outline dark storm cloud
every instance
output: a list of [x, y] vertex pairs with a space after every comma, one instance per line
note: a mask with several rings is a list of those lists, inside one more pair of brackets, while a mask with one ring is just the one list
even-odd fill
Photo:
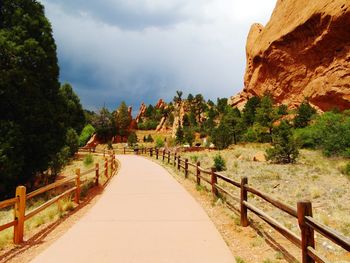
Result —
[[135, 0], [131, 1], [121, 0], [96, 1], [86, 0], [63, 1], [55, 0], [42, 0], [51, 23], [58, 48], [58, 54], [61, 71], [60, 76], [61, 81], [71, 83], [87, 109], [96, 109], [104, 105], [112, 109], [116, 108], [122, 100], [138, 109], [141, 102], [154, 103], [160, 98], [171, 100], [177, 90], [181, 90], [185, 93], [201, 93], [206, 97], [214, 100], [218, 97], [227, 97], [235, 94], [243, 88], [243, 78], [245, 66], [245, 40], [252, 22], [266, 22], [271, 12], [275, 1], [247, 0], [243, 1], [231, 0]]
[[152, 3], [152, 1], [147, 1], [105, 0], [99, 1], [73, 0], [62, 1], [60, 0], [50, 0], [49, 2], [61, 5], [66, 13], [75, 16], [82, 16], [87, 15], [95, 19], [111, 25], [116, 25], [119, 27], [124, 29], [139, 30], [152, 26], [157, 27], [164, 27], [173, 25], [187, 20], [191, 18], [187, 15], [186, 15], [183, 9], [183, 1], [163, 1], [156, 3]]

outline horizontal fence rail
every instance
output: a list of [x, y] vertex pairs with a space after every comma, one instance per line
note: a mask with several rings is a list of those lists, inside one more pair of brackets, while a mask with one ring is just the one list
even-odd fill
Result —
[[[23, 243], [24, 233], [24, 225], [25, 221], [36, 215], [52, 205], [59, 202], [63, 198], [70, 195], [74, 195], [74, 199], [75, 203], [79, 204], [81, 191], [81, 187], [85, 184], [81, 177], [92, 173], [96, 173], [93, 178], [95, 186], [98, 186], [101, 175], [105, 176], [106, 180], [103, 185], [107, 184], [112, 176], [117, 172], [117, 164], [114, 152], [112, 151], [99, 151], [95, 149], [85, 147], [79, 149], [79, 152], [99, 153], [105, 155], [104, 164], [104, 170], [101, 170], [98, 163], [96, 163], [94, 168], [81, 172], [79, 168], [76, 171], [74, 175], [45, 186], [26, 194], [26, 187], [22, 186], [17, 186], [15, 197], [10, 199], [6, 200], [0, 202], [0, 209], [11, 207], [14, 207], [14, 220], [10, 222], [0, 225], [0, 232], [11, 227], [14, 227], [13, 243], [18, 244]], [[26, 202], [31, 199], [37, 196], [45, 193], [51, 190], [55, 190], [70, 185], [70, 189], [64, 189], [63, 192], [55, 196], [39, 206], [31, 210], [26, 212]], [[89, 182], [86, 178], [85, 182]]]
[[[148, 155], [157, 159], [161, 158], [163, 162], [176, 167], [179, 171], [183, 170], [186, 179], [189, 174], [193, 174], [196, 178], [196, 182], [199, 186], [203, 180], [211, 186], [211, 190], [215, 198], [219, 197], [219, 193], [225, 194], [240, 205], [241, 225], [244, 227], [249, 226], [248, 211], [252, 212], [264, 221], [296, 246], [301, 249], [301, 257], [303, 263], [312, 263], [316, 262], [325, 263], [330, 262], [315, 249], [315, 231], [334, 243], [345, 249], [346, 251], [350, 252], [350, 239], [337, 231], [326, 226], [316, 221], [312, 216], [312, 204], [308, 201], [302, 201], [297, 203], [297, 209], [274, 198], [249, 185], [247, 177], [243, 177], [240, 183], [215, 171], [214, 169], [210, 170], [205, 169], [200, 166], [200, 162], [194, 163], [189, 162], [188, 159], [183, 159], [179, 153], [173, 152], [165, 149], [149, 148], [131, 149], [124, 148], [123, 151], [124, 154], [130, 153]], [[248, 193], [255, 195], [283, 212], [294, 218], [298, 219], [298, 223], [301, 233], [299, 236], [291, 231], [282, 224], [257, 207], [248, 202]], [[240, 190], [240, 196], [234, 196], [230, 190], [220, 185], [218, 181], [222, 181]], [[227, 202], [228, 206], [232, 209], [233, 205]], [[190, 171], [190, 168], [194, 168], [194, 171]]]

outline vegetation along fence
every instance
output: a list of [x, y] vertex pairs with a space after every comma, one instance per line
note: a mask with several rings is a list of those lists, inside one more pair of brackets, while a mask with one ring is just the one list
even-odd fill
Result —
[[[183, 159], [180, 155], [164, 149], [150, 148], [142, 148], [137, 150], [124, 148], [123, 153], [127, 153], [146, 154], [175, 167], [179, 170], [184, 172], [185, 178], [188, 178], [190, 173], [194, 175], [199, 186], [202, 180], [210, 185], [213, 196], [218, 198], [219, 194], [224, 194], [239, 204], [240, 220], [243, 227], [249, 226], [248, 211], [253, 213], [263, 220], [281, 234], [295, 245], [301, 249], [302, 263], [313, 263], [315, 262], [326, 263], [330, 262], [315, 249], [315, 231], [346, 250], [350, 253], [350, 239], [333, 229], [318, 222], [313, 218], [312, 211], [312, 203], [309, 201], [301, 201], [297, 203], [297, 209], [291, 206], [283, 203], [264, 193], [248, 185], [248, 177], [242, 177], [240, 183], [220, 173], [216, 172], [214, 168], [210, 170], [205, 170], [200, 166], [200, 162], [192, 163], [187, 159]], [[296, 235], [282, 224], [258, 208], [248, 201], [248, 193], [257, 196], [268, 203], [292, 217], [297, 219], [300, 230], [300, 236]], [[224, 182], [228, 185], [240, 189], [240, 196], [234, 196], [231, 191], [219, 184], [220, 180]], [[233, 204], [225, 200], [229, 207], [233, 207]]]
[[[13, 240], [15, 244], [19, 244], [23, 242], [24, 232], [24, 222], [55, 203], [60, 206], [59, 202], [62, 198], [70, 195], [74, 195], [74, 202], [78, 204], [80, 199], [82, 187], [90, 181], [85, 177], [91, 173], [95, 173], [94, 182], [96, 186], [100, 185], [100, 177], [104, 176], [106, 180], [103, 185], [107, 184], [112, 176], [116, 173], [117, 169], [117, 161], [116, 163], [114, 152], [97, 152], [99, 153], [103, 153], [105, 157], [104, 162], [104, 166], [101, 170], [98, 163], [96, 163], [94, 168], [81, 172], [79, 167], [75, 172], [75, 175], [66, 178], [45, 186], [27, 194], [25, 186], [18, 186], [16, 189], [15, 197], [0, 202], [0, 209], [14, 206], [14, 220], [0, 226], [0, 232], [8, 228], [13, 227], [14, 231]], [[61, 190], [65, 187], [68, 187], [68, 189], [56, 196], [48, 200], [44, 203], [30, 211], [26, 211], [26, 202], [35, 197], [51, 190], [57, 189]], [[89, 150], [81, 149], [82, 152], [89, 152]]]

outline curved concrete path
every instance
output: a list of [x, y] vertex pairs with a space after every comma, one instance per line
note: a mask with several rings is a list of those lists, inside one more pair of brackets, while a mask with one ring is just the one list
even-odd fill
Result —
[[185, 262], [211, 263], [216, 262], [224, 263], [235, 262], [227, 246], [208, 216], [196, 202], [183, 188], [164, 168], [145, 158], [136, 156], [117, 156], [121, 163], [121, 169], [118, 175], [112, 179], [102, 196], [91, 210], [77, 223], [32, 262], [54, 263], [83, 262], [151, 263], [166, 262], [180, 263]]

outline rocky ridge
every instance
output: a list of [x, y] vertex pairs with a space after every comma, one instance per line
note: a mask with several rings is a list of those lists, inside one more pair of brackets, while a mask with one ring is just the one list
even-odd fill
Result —
[[265, 27], [260, 24], [253, 24], [251, 28], [247, 39], [246, 50], [247, 65], [244, 80], [244, 90], [230, 99], [230, 104], [242, 108], [249, 97], [256, 95], [261, 96], [267, 93], [271, 94], [275, 101], [279, 104], [286, 104], [292, 108], [298, 106], [305, 98], [319, 110], [324, 111], [336, 108], [340, 110], [350, 109], [350, 0], [319, 0], [315, 1], [293, 0], [278, 0], [270, 20]]

